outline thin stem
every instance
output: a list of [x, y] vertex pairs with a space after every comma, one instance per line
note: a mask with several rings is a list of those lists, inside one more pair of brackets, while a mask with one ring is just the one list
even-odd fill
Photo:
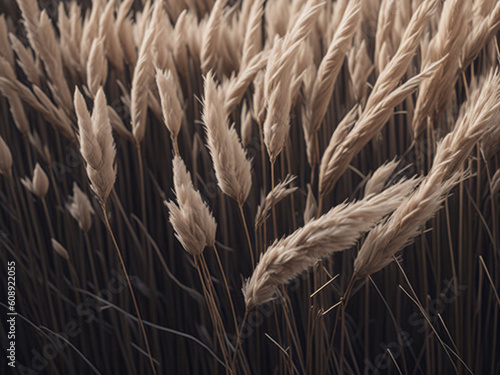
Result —
[[41, 198], [41, 199], [44, 212], [49, 230], [50, 236], [53, 238], [55, 238], [54, 230], [53, 229], [49, 214], [47, 205], [44, 197]]
[[140, 312], [136, 298], [130, 280], [127, 269], [124, 262], [122, 255], [112, 230], [107, 216], [106, 207], [105, 203], [101, 203], [105, 224], [109, 232], [116, 250], [120, 263], [122, 268], [130, 291], [134, 306], [142, 332], [144, 337], [145, 343], [149, 358], [150, 364], [154, 375], [156, 375], [156, 369], [154, 365], [153, 359], [146, 332]]
[[205, 263], [203, 255], [199, 256], [195, 256], [195, 265], [199, 275], [210, 316], [222, 351], [226, 366], [229, 365], [230, 356], [226, 349], [225, 338], [226, 337], [224, 328], [215, 299], [211, 278]]
[[230, 291], [225, 273], [219, 256], [218, 251], [215, 244], [214, 243], [213, 249], [216, 256], [217, 261], [223, 280], [225, 287], [229, 300], [231, 308], [235, 326], [235, 330], [238, 331], [238, 328], [236, 315], [233, 301], [231, 296]]
[[249, 309], [247, 308], [246, 308], [244, 316], [242, 322], [240, 330], [238, 331], [237, 340], [235, 347], [235, 350], [233, 356], [231, 367], [233, 374], [234, 372], [235, 362], [240, 345], [241, 341], [241, 335], [247, 319], [249, 313]]
[[347, 287], [346, 291], [342, 300], [341, 317], [341, 337], [340, 360], [340, 370], [339, 374], [343, 375], [344, 351], [344, 344], [345, 326], [344, 321], [345, 323], [345, 312], [348, 302], [350, 294], [356, 278], [353, 276], [350, 281]]
[[320, 216], [322, 211], [323, 195], [320, 194], [318, 200], [317, 211], [316, 216], [317, 220]]
[[255, 268], [255, 263], [252, 245], [249, 232], [246, 221], [243, 209], [242, 204], [238, 204], [240, 213], [243, 223], [245, 231], [249, 249], [250, 255], [251, 257], [252, 269]]
[[177, 136], [175, 137], [171, 137], [174, 149], [174, 151], [175, 155], [180, 156], [179, 149], [178, 145]]
[[140, 193], [141, 209], [141, 215], [145, 226], [147, 227], [146, 216], [146, 209], [145, 190], [144, 177], [143, 162], [142, 157], [141, 148], [140, 144], [136, 144], [137, 153], [139, 170]]
[[[274, 202], [272, 202], [272, 212], [273, 224], [274, 238], [277, 238], [277, 229], [276, 216], [276, 212]], [[274, 167], [275, 163], [274, 160], [271, 160], [271, 191], [274, 189], [275, 185]]]

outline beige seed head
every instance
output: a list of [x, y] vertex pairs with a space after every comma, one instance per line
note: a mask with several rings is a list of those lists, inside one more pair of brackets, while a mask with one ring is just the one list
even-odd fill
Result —
[[227, 114], [224, 109], [223, 100], [223, 95], [217, 87], [214, 78], [213, 74], [209, 73], [205, 79], [205, 93], [203, 101], [203, 111], [202, 118], [205, 128], [207, 136], [207, 144], [210, 151], [218, 183], [223, 193], [229, 196], [235, 200], [241, 205], [246, 201], [252, 185], [251, 168], [251, 162], [246, 157], [246, 152], [241, 144], [235, 128], [228, 126], [227, 118]]
[[164, 201], [170, 212], [170, 221], [175, 231], [175, 234], [179, 241], [187, 252], [194, 256], [201, 255], [205, 248], [214, 246], [217, 225], [206, 203], [204, 203], [198, 191], [195, 190], [191, 180], [190, 174], [187, 170], [181, 158], [176, 154], [173, 160], [174, 190], [176, 195], [177, 203]]
[[65, 248], [56, 240], [53, 238], [51, 238], [52, 247], [57, 254], [67, 261], [69, 261], [69, 254]]
[[80, 227], [84, 232], [88, 232], [90, 229], [92, 224], [92, 220], [91, 216], [94, 212], [92, 205], [86, 194], [79, 188], [76, 182], [74, 182], [73, 187], [73, 196], [70, 196], [68, 203], [67, 202], [66, 207], [69, 212], [78, 223]]
[[43, 199], [45, 196], [49, 188], [49, 180], [47, 176], [39, 164], [37, 163], [34, 170], [33, 177], [31, 181], [27, 178], [21, 179], [22, 184], [30, 191], [38, 197], [38, 198]]
[[285, 238], [274, 242], [263, 254], [252, 275], [243, 285], [243, 293], [247, 309], [270, 301], [276, 298], [278, 286], [285, 284], [314, 265], [318, 260], [330, 256], [334, 253], [348, 249], [356, 243], [360, 236], [371, 228], [385, 216], [394, 210], [413, 189], [418, 180], [410, 179], [399, 183], [376, 195], [372, 195], [358, 202], [340, 204], [319, 218], [311, 221]]
[[1, 136], [0, 137], [0, 173], [10, 176], [11, 174], [12, 160], [12, 156], [9, 148]]
[[170, 133], [173, 140], [176, 139], [180, 130], [182, 121], [183, 113], [182, 104], [181, 106], [179, 91], [176, 80], [173, 77], [171, 71], [163, 72], [157, 69], [156, 72], [156, 82], [158, 87], [158, 91], [160, 95], [163, 118], [165, 124]]

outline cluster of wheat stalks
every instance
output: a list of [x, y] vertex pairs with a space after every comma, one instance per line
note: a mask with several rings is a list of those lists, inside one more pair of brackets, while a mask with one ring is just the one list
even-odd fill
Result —
[[[22, 373], [78, 374], [213, 373], [399, 373], [499, 373], [499, 300], [500, 80], [497, 34], [500, 27], [500, 2], [492, 0], [244, 0], [115, 0], [86, 3], [18, 0], [0, 14], [0, 86], [1, 262], [17, 261], [18, 369]], [[44, 349], [64, 339], [65, 346], [49, 356]], [[74, 336], [65, 331], [68, 321], [74, 323]]]

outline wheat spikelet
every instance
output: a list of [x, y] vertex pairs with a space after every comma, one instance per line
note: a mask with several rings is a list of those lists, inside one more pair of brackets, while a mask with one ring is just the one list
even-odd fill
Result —
[[138, 60], [134, 70], [131, 94], [131, 117], [133, 134], [137, 144], [141, 143], [144, 137], [146, 129], [146, 124], [148, 105], [148, 97], [151, 84], [154, 82], [153, 69], [153, 65], [151, 59], [151, 51], [154, 39], [154, 27], [150, 26], [147, 31], [146, 35], [139, 51]]
[[223, 89], [225, 93], [225, 109], [227, 113], [231, 113], [241, 101], [248, 87], [256, 75], [267, 63], [267, 54], [259, 53], [240, 71], [237, 77], [233, 77], [224, 84]]
[[37, 163], [34, 170], [32, 180], [29, 180], [26, 176], [26, 178], [21, 179], [22, 184], [31, 192], [37, 196], [38, 198], [43, 199], [47, 193], [49, 188], [49, 181], [47, 176], [39, 164]]
[[56, 39], [55, 32], [52, 23], [45, 10], [40, 13], [40, 17], [36, 32], [37, 34], [36, 39], [39, 39], [38, 44], [39, 48], [41, 45], [41, 50], [36, 50], [39, 54], [44, 63], [44, 67], [53, 87], [51, 90], [54, 94], [54, 100], [68, 111], [72, 111], [72, 105], [71, 94], [64, 73], [60, 46]]
[[181, 127], [183, 115], [183, 111], [180, 99], [181, 97], [177, 83], [173, 78], [171, 73], [169, 70], [167, 73], [156, 70], [156, 80], [158, 91], [160, 95], [163, 120], [170, 133], [172, 141], [178, 154], [177, 145], [177, 137]]
[[177, 69], [182, 76], [186, 77], [188, 73], [188, 57], [186, 41], [186, 36], [184, 31], [186, 27], [187, 11], [184, 9], [180, 14], [175, 24], [174, 31], [173, 55], [175, 60]]
[[140, 145], [145, 135], [148, 106], [151, 87], [154, 86], [154, 67], [152, 61], [152, 52], [159, 24], [162, 17], [162, 7], [161, 2], [156, 2], [152, 13], [151, 20], [146, 29], [144, 37], [140, 46], [132, 80], [131, 99], [131, 103], [130, 107], [131, 113], [132, 131], [137, 145]]
[[77, 116], [79, 130], [80, 152], [85, 160], [92, 168], [96, 169], [100, 166], [102, 158], [102, 152], [94, 132], [91, 118], [86, 106], [85, 101], [79, 90], [75, 89], [74, 102], [75, 112]]
[[244, 102], [241, 108], [241, 140], [243, 147], [247, 147], [250, 143], [252, 135], [252, 116], [250, 111], [247, 107], [247, 106], [246, 102]]
[[201, 255], [205, 247], [213, 247], [215, 243], [216, 227], [216, 223], [207, 205], [203, 202], [199, 192], [194, 189], [190, 175], [180, 157], [175, 155], [173, 161], [174, 189], [177, 201], [177, 205], [173, 202], [164, 202], [168, 208], [170, 213], [170, 221], [175, 231], [176, 236], [183, 247], [188, 253], [194, 256]]
[[393, 48], [391, 37], [391, 32], [394, 26], [396, 15], [396, 0], [383, 0], [380, 7], [377, 23], [375, 42], [374, 61], [377, 72], [381, 72], [385, 67], [387, 63], [386, 58], [388, 56], [392, 56]]
[[108, 69], [106, 55], [104, 51], [104, 40], [96, 38], [93, 42], [90, 50], [89, 59], [87, 63], [87, 84], [90, 91], [94, 97], [97, 93], [98, 89], [104, 85], [106, 81]]
[[246, 154], [240, 142], [236, 131], [234, 127], [229, 128], [227, 121], [227, 115], [224, 109], [222, 98], [223, 94], [217, 89], [213, 74], [209, 73], [205, 79], [205, 92], [203, 102], [203, 111], [202, 118], [205, 128], [207, 136], [207, 143], [213, 162], [218, 184], [224, 194], [228, 195], [242, 205], [246, 200], [250, 191], [252, 182], [251, 175], [251, 162], [246, 158]]
[[263, 125], [264, 131], [264, 140], [272, 165], [277, 157], [282, 151], [288, 137], [289, 129], [289, 115], [292, 103], [292, 95], [291, 84], [293, 80], [293, 67], [294, 63], [304, 39], [308, 36], [323, 4], [317, 4], [318, 0], [309, 0], [305, 5], [297, 21], [282, 39], [278, 39], [275, 43], [269, 57], [264, 80], [264, 95], [267, 103], [266, 108], [266, 117]]
[[357, 202], [340, 204], [319, 218], [310, 221], [302, 227], [283, 239], [274, 242], [261, 257], [251, 277], [244, 283], [243, 292], [247, 309], [273, 300], [276, 296], [278, 286], [285, 284], [314, 265], [320, 259], [331, 256], [333, 253], [345, 250], [353, 246], [362, 234], [367, 231], [385, 216], [394, 210], [414, 187], [417, 179], [410, 179], [393, 186], [378, 195], [371, 195]]
[[15, 124], [19, 131], [25, 136], [29, 131], [28, 119], [26, 118], [26, 114], [19, 96], [15, 89], [10, 85], [0, 85], [0, 90], [7, 99], [9, 103], [10, 111], [12, 115]]
[[376, 82], [365, 106], [369, 108], [375, 105], [396, 88], [400, 79], [406, 71], [420, 42], [420, 38], [424, 30], [428, 20], [434, 11], [438, 3], [436, 0], [424, 0], [413, 15], [407, 28], [402, 38], [401, 44], [393, 57], [378, 77]]
[[51, 238], [52, 247], [55, 252], [60, 256], [67, 261], [69, 261], [69, 254], [67, 251], [58, 241], [53, 238]]
[[11, 175], [12, 161], [12, 156], [9, 148], [2, 137], [0, 135], [0, 173], [9, 176]]
[[325, 56], [320, 64], [315, 81], [313, 85], [308, 108], [312, 131], [313, 133], [317, 132], [325, 115], [332, 96], [335, 83], [346, 53], [349, 49], [352, 39], [360, 18], [361, 1], [359, 0], [349, 2], [348, 7], [345, 11], [344, 15]]
[[434, 61], [441, 60], [440, 68], [431, 76], [423, 82], [418, 94], [412, 125], [414, 138], [416, 138], [424, 131], [427, 124], [427, 118], [433, 116], [434, 112], [443, 108], [448, 100], [457, 76], [459, 60], [457, 59], [466, 37], [466, 28], [462, 26], [468, 23], [467, 13], [467, 1], [452, 0], [445, 3], [442, 14], [440, 19], [438, 31], [431, 41], [426, 55], [426, 59], [421, 66], [423, 70]]
[[75, 181], [73, 184], [73, 195], [69, 197], [69, 199], [66, 205], [67, 210], [78, 223], [80, 227], [84, 232], [88, 232], [92, 225], [92, 214], [94, 214], [94, 210], [90, 201], [87, 196], [78, 186]]
[[132, 65], [135, 66], [137, 58], [137, 54], [133, 40], [132, 23], [131, 17], [127, 15], [133, 4], [133, 0], [124, 0], [119, 6], [116, 18], [115, 27], [118, 39], [122, 48], [124, 55], [125, 60]]
[[359, 44], [354, 46], [349, 52], [348, 57], [348, 67], [352, 82], [354, 97], [357, 102], [364, 104], [366, 100], [367, 84], [368, 79], [374, 68], [367, 51], [366, 41], [362, 40]]
[[116, 0], [112, 0], [107, 3], [99, 21], [99, 37], [103, 40], [106, 47], [107, 55], [108, 59], [115, 69], [121, 72], [124, 68], [123, 61], [124, 54], [115, 28], [114, 19], [114, 11], [116, 3]]
[[202, 73], [206, 74], [211, 70], [215, 70], [217, 67], [217, 56], [219, 49], [219, 42], [220, 28], [224, 6], [227, 0], [216, 0], [210, 14], [203, 33], [202, 39], [200, 56]]
[[314, 196], [313, 190], [310, 184], [308, 184], [307, 187], [308, 192], [307, 195], [306, 203], [303, 216], [304, 220], [304, 224], [306, 224], [317, 217], [317, 204], [316, 200]]
[[78, 119], [80, 148], [80, 151], [87, 165], [87, 173], [92, 188], [102, 205], [106, 202], [107, 198], [113, 187], [116, 177], [116, 172], [114, 168], [114, 161], [116, 153], [109, 117], [107, 103], [102, 88], [100, 88], [97, 93], [94, 103], [94, 108], [91, 118], [86, 108], [84, 100], [78, 89], [75, 90], [75, 97], [74, 101], [76, 114]]
[[287, 186], [295, 180], [296, 176], [287, 175], [284, 180], [276, 185], [267, 195], [262, 197], [261, 203], [258, 207], [256, 212], [255, 223], [255, 228], [257, 229], [264, 223], [267, 218], [272, 207], [291, 194], [297, 190], [297, 187], [286, 188]]
[[114, 131], [119, 135], [131, 142], [135, 142], [135, 138], [134, 138], [132, 133], [126, 128], [121, 118], [116, 111], [112, 107], [108, 105], [108, 112], [110, 120], [110, 123]]
[[81, 41], [76, 32], [78, 25], [81, 29], [80, 16], [78, 13], [78, 20], [76, 17], [76, 11], [81, 11], [75, 3], [72, 4], [70, 10], [70, 16], [68, 17], [65, 7], [63, 3], [59, 3], [57, 21], [59, 33], [59, 41], [62, 59], [72, 78], [80, 77], [82, 74], [80, 67], [80, 52], [78, 47]]
[[13, 51], [8, 39], [8, 32], [6, 23], [3, 13], [0, 17], [0, 56], [4, 57], [7, 61], [13, 68], [14, 65], [14, 56]]
[[253, 2], [250, 11], [249, 18], [247, 24], [244, 38], [241, 62], [241, 69], [245, 69], [248, 64], [261, 49], [261, 21], [264, 14], [264, 4], [265, 0], [257, 0]]
[[9, 35], [13, 50], [16, 52], [17, 58], [17, 62], [27, 77], [30, 82], [40, 87], [40, 73], [36, 65], [32, 52], [29, 48], [24, 46], [23, 43], [13, 34]]
[[385, 184], [396, 168], [400, 162], [395, 161], [391, 161], [384, 164], [377, 169], [373, 174], [370, 179], [366, 182], [364, 194], [367, 196], [371, 194], [376, 194], [383, 190]]
[[[496, 4], [489, 14], [485, 14], [483, 18], [478, 25], [476, 25], [468, 36], [463, 46], [461, 61], [461, 67], [465, 68], [470, 65], [470, 64], [484, 47], [494, 36], [500, 28], [500, 3], [496, 1]], [[478, 1], [473, 3], [479, 3]]]

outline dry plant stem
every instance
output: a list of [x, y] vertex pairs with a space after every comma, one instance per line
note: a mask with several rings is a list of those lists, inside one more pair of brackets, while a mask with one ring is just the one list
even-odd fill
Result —
[[238, 327], [236, 315], [234, 305], [227, 280], [224, 269], [215, 244], [214, 243], [213, 249], [216, 256], [217, 262], [222, 276], [226, 291], [230, 304], [236, 331], [238, 331]]
[[500, 298], [498, 294], [497, 290], [494, 283], [489, 271], [486, 265], [482, 256], [481, 255], [479, 256], [480, 262], [486, 273], [488, 279], [491, 285], [493, 291], [495, 295], [498, 304], [500, 307]]
[[344, 351], [345, 321], [345, 311], [349, 300], [350, 294], [354, 285], [356, 279], [353, 275], [348, 285], [345, 293], [342, 299], [341, 316], [341, 335], [340, 358], [340, 374], [343, 375]]
[[49, 232], [52, 238], [56, 237], [55, 236], [54, 232], [50, 218], [47, 205], [45, 199], [45, 197], [43, 197], [42, 199], [41, 197], [42, 205], [44, 210], [44, 214], [46, 219], [49, 230]]
[[[276, 216], [276, 212], [274, 202], [272, 205], [273, 230], [274, 234], [274, 238], [277, 238], [277, 229]], [[275, 186], [275, 178], [274, 174], [275, 162], [274, 160], [271, 160], [271, 190], [273, 190]]]
[[252, 245], [249, 232], [244, 213], [242, 204], [238, 203], [240, 215], [243, 222], [244, 227], [248, 244], [251, 260], [252, 265], [252, 269], [255, 268], [255, 262]]
[[246, 320], [250, 311], [248, 308], [246, 308], [243, 319], [242, 321], [240, 330], [238, 332], [237, 337], [237, 341], [235, 346], [235, 350], [233, 356], [231, 367], [233, 374], [235, 369], [236, 359], [240, 345], [241, 345], [241, 338], [242, 332], [246, 322]]
[[138, 161], [139, 172], [140, 189], [141, 211], [142, 219], [144, 223], [144, 224], [147, 228], [146, 207], [145, 193], [144, 176], [143, 159], [141, 149], [141, 145], [137, 142], [136, 146]]
[[430, 321], [427, 316], [424, 308], [418, 299], [417, 295], [414, 290], [405, 272], [397, 258], [393, 256], [394, 260], [402, 274], [413, 295], [413, 297], [409, 295], [409, 294], [405, 289], [400, 286], [400, 289], [416, 304], [419, 309], [439, 341], [445, 351], [446, 354], [454, 368], [458, 374], [458, 370], [457, 366], [453, 360], [451, 354], [457, 357], [457, 358], [469, 371], [472, 375], [472, 372], [465, 363], [456, 352], [455, 352], [447, 345], [443, 341], [438, 333]]
[[116, 250], [122, 268], [130, 291], [134, 306], [141, 329], [144, 339], [149, 359], [153, 374], [157, 374], [149, 344], [148, 338], [146, 332], [140, 312], [136, 298], [130, 280], [127, 269], [124, 262], [122, 255], [112, 230], [107, 216], [106, 207], [105, 203], [101, 202], [101, 206], [105, 223], [106, 226], [109, 232]]
[[[267, 191], [267, 180], [265, 156], [265, 148], [263, 136], [263, 130], [261, 125], [259, 123], [259, 133], [260, 145], [261, 157], [262, 179], [263, 183], [262, 188], [265, 191]], [[262, 251], [264, 251], [266, 243], [267, 243], [267, 234], [266, 217], [262, 226], [263, 230], [262, 248]]]
[[172, 142], [174, 149], [174, 151], [175, 155], [180, 156], [178, 144], [177, 136], [175, 137], [171, 137]]
[[209, 311], [216, 333], [226, 365], [226, 371], [228, 368], [230, 357], [227, 351], [225, 330], [216, 303], [211, 278], [206, 265], [203, 255], [195, 257], [195, 263], [200, 279]]
[[[396, 331], [398, 332], [402, 331], [401, 327], [397, 322], [396, 317], [395, 317], [382, 293], [374, 281], [371, 276], [367, 276], [367, 278], [373, 286], [382, 300], [393, 323]], [[401, 351], [402, 357], [403, 366], [405, 371], [404, 374], [408, 373], [406, 361], [404, 353], [404, 351]], [[403, 347], [403, 343], [399, 334], [397, 337], [398, 342], [401, 347]], [[367, 291], [369, 286], [367, 282], [366, 285]]]
[[323, 200], [323, 195], [321, 194], [319, 194], [318, 202], [317, 207], [317, 212], [316, 219], [319, 219], [320, 215], [321, 216]]

